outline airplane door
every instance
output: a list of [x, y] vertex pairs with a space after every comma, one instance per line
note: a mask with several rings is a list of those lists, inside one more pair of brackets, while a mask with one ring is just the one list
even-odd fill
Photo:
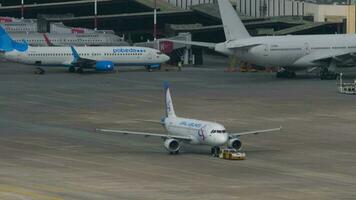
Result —
[[152, 60], [153, 58], [153, 53], [150, 51], [148, 54], [148, 60]]
[[310, 50], [311, 52], [309, 44], [307, 42], [305, 43], [304, 44], [304, 51], [306, 55], [310, 54]]
[[19, 63], [22, 58], [22, 54], [20, 53], [18, 53], [15, 58], [15, 62]]
[[263, 54], [264, 56], [268, 56], [269, 54], [269, 47], [266, 43], [264, 46], [264, 50]]

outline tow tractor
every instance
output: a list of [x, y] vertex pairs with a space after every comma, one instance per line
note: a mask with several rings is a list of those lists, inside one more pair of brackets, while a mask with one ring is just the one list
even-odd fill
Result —
[[339, 93], [344, 94], [352, 95], [356, 95], [356, 81], [355, 79], [353, 83], [344, 83], [342, 78], [343, 74], [341, 73], [340, 72], [339, 81], [337, 84]]
[[226, 149], [221, 149], [219, 156], [219, 158], [229, 160], [245, 160], [246, 158], [246, 153], [244, 152], [240, 152], [235, 149], [229, 148], [224, 148]]

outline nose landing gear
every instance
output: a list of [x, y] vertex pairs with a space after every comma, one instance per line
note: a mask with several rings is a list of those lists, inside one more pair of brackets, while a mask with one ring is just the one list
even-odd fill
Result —
[[335, 80], [337, 78], [337, 74], [334, 72], [327, 69], [329, 68], [321, 68], [320, 73], [320, 79], [323, 80]]
[[219, 157], [220, 151], [220, 147], [216, 146], [215, 146], [211, 148], [211, 156], [215, 157]]
[[284, 70], [280, 70], [282, 71], [278, 71], [276, 75], [277, 78], [296, 78], [296, 73], [292, 71]]
[[41, 75], [45, 74], [45, 70], [41, 69], [43, 68], [37, 67], [35, 71], [33, 72], [36, 74]]

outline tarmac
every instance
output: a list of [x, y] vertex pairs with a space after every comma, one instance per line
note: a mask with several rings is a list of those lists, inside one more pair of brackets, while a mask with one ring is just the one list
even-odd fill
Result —
[[[289, 80], [276, 79], [273, 73], [224, 73], [225, 60], [219, 57], [210, 67], [184, 68], [181, 73], [174, 70], [147, 72], [138, 68], [134, 70], [127, 69], [116, 73], [98, 73], [70, 74], [63, 68], [48, 69], [46, 75], [35, 75], [31, 66], [1, 62], [0, 70], [0, 200], [31, 199], [35, 200], [74, 199], [175, 200], [222, 199], [226, 200], [245, 199], [277, 200], [356, 199], [356, 97], [338, 94], [335, 81], [322, 81], [314, 77], [306, 77]], [[220, 122], [231, 132], [235, 132], [273, 128], [283, 125], [283, 131], [279, 132], [245, 136], [241, 138], [247, 157], [245, 161], [231, 161], [210, 157], [210, 147], [184, 145], [180, 155], [171, 155], [165, 152], [162, 139], [95, 133], [94, 128], [104, 128], [161, 133], [165, 133], [163, 126], [146, 120], [158, 120], [164, 115], [163, 81], [169, 81], [176, 113], [180, 116]]]

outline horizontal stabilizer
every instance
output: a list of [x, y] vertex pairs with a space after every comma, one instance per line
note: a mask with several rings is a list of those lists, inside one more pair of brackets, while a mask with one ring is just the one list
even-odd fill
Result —
[[189, 45], [203, 47], [209, 48], [211, 49], [215, 49], [216, 43], [201, 42], [191, 41], [176, 40], [164, 39], [160, 39], [160, 41], [167, 41], [179, 44]]

